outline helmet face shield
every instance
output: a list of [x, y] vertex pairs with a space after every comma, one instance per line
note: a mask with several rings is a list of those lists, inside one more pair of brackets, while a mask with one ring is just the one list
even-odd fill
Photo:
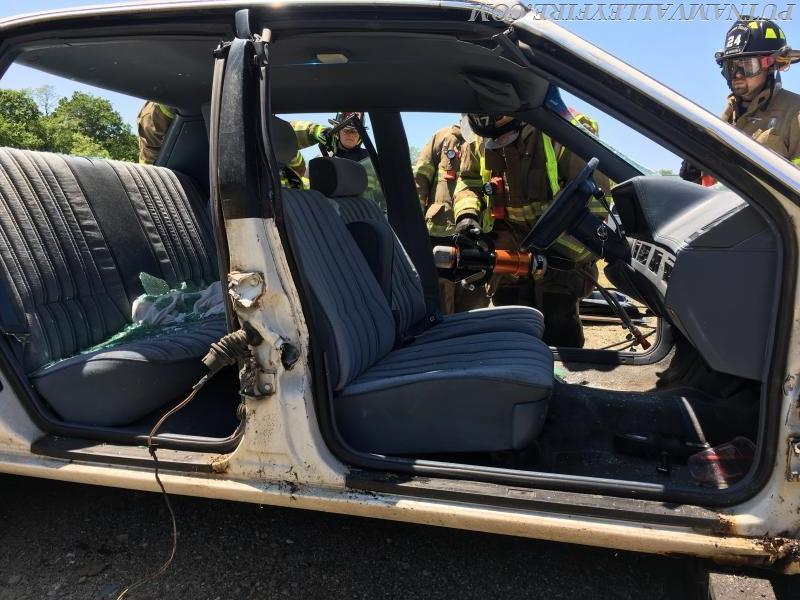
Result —
[[722, 73], [726, 80], [731, 81], [741, 74], [742, 77], [753, 77], [763, 72], [768, 70], [775, 65], [775, 59], [771, 56], [765, 56], [750, 56], [730, 58], [722, 60]]

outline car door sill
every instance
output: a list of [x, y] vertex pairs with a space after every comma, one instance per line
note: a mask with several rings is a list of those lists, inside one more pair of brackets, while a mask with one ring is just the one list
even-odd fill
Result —
[[[31, 449], [32, 454], [79, 462], [111, 464], [147, 468], [153, 468], [153, 460], [145, 446], [133, 446], [117, 445], [47, 434], [32, 442]], [[220, 454], [201, 452], [194, 452], [161, 448], [158, 453], [159, 469], [164, 470], [198, 473], [213, 473], [212, 465], [219, 458]]]
[[667, 503], [656, 501], [539, 489], [521, 488], [485, 482], [408, 476], [360, 470], [352, 470], [345, 480], [349, 489], [380, 493], [464, 502], [472, 504], [575, 515], [652, 524], [688, 527], [698, 532], [721, 534], [726, 533], [726, 526], [718, 512], [693, 505]]

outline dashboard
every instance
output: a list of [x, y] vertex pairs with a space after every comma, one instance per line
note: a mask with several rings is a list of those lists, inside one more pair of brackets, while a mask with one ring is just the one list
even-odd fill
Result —
[[778, 266], [776, 236], [756, 209], [730, 190], [702, 187], [676, 178], [644, 176], [631, 179], [616, 186], [612, 191], [615, 206], [630, 246], [630, 262], [618, 260], [606, 267], [606, 276], [621, 291], [643, 302], [655, 313], [679, 329], [713, 369], [751, 379], [762, 379], [775, 306]]
[[631, 254], [634, 268], [650, 281], [655, 288], [664, 296], [675, 264], [676, 256], [664, 248], [645, 241], [635, 240], [632, 245]]

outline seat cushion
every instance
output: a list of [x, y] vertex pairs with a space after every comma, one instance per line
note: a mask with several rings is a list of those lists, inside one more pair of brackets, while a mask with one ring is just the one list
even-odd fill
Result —
[[530, 444], [542, 429], [553, 384], [553, 357], [548, 347], [535, 336], [516, 332], [497, 332], [463, 336], [457, 339], [436, 340], [395, 350], [350, 383], [334, 401], [336, 420], [340, 433], [357, 450], [386, 454], [496, 451], [522, 448]]
[[444, 316], [442, 321], [416, 336], [415, 343], [427, 343], [434, 341], [457, 338], [473, 334], [504, 331], [524, 333], [532, 336], [541, 339], [544, 331], [544, 318], [541, 312], [531, 307], [519, 306], [506, 306], [473, 310]]
[[207, 370], [201, 361], [210, 344], [226, 334], [225, 318], [216, 317], [200, 321], [169, 327], [151, 337], [121, 344], [108, 349], [77, 355], [40, 369], [30, 376], [38, 392], [65, 422], [106, 426], [126, 425], [162, 406], [185, 396]]

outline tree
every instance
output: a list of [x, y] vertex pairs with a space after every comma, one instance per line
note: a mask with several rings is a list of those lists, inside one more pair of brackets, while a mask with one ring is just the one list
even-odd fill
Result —
[[45, 145], [41, 120], [41, 113], [36, 103], [27, 92], [19, 90], [6, 90], [0, 90], [0, 145], [18, 148], [42, 149]]
[[45, 85], [29, 90], [25, 90], [36, 102], [41, 112], [45, 116], [49, 116], [57, 104], [58, 100], [57, 93], [54, 86], [50, 85]]
[[46, 141], [52, 150], [62, 153], [108, 157], [119, 160], [136, 161], [138, 157], [138, 140], [108, 100], [82, 92], [74, 92], [70, 98], [61, 98], [52, 113], [43, 119], [46, 133]]
[[415, 146], [410, 146], [409, 149], [410, 153], [410, 157], [412, 166], [416, 164], [418, 158], [420, 153], [420, 148], [419, 148]]
[[660, 176], [673, 176], [676, 174], [670, 169], [661, 169], [658, 171]]

